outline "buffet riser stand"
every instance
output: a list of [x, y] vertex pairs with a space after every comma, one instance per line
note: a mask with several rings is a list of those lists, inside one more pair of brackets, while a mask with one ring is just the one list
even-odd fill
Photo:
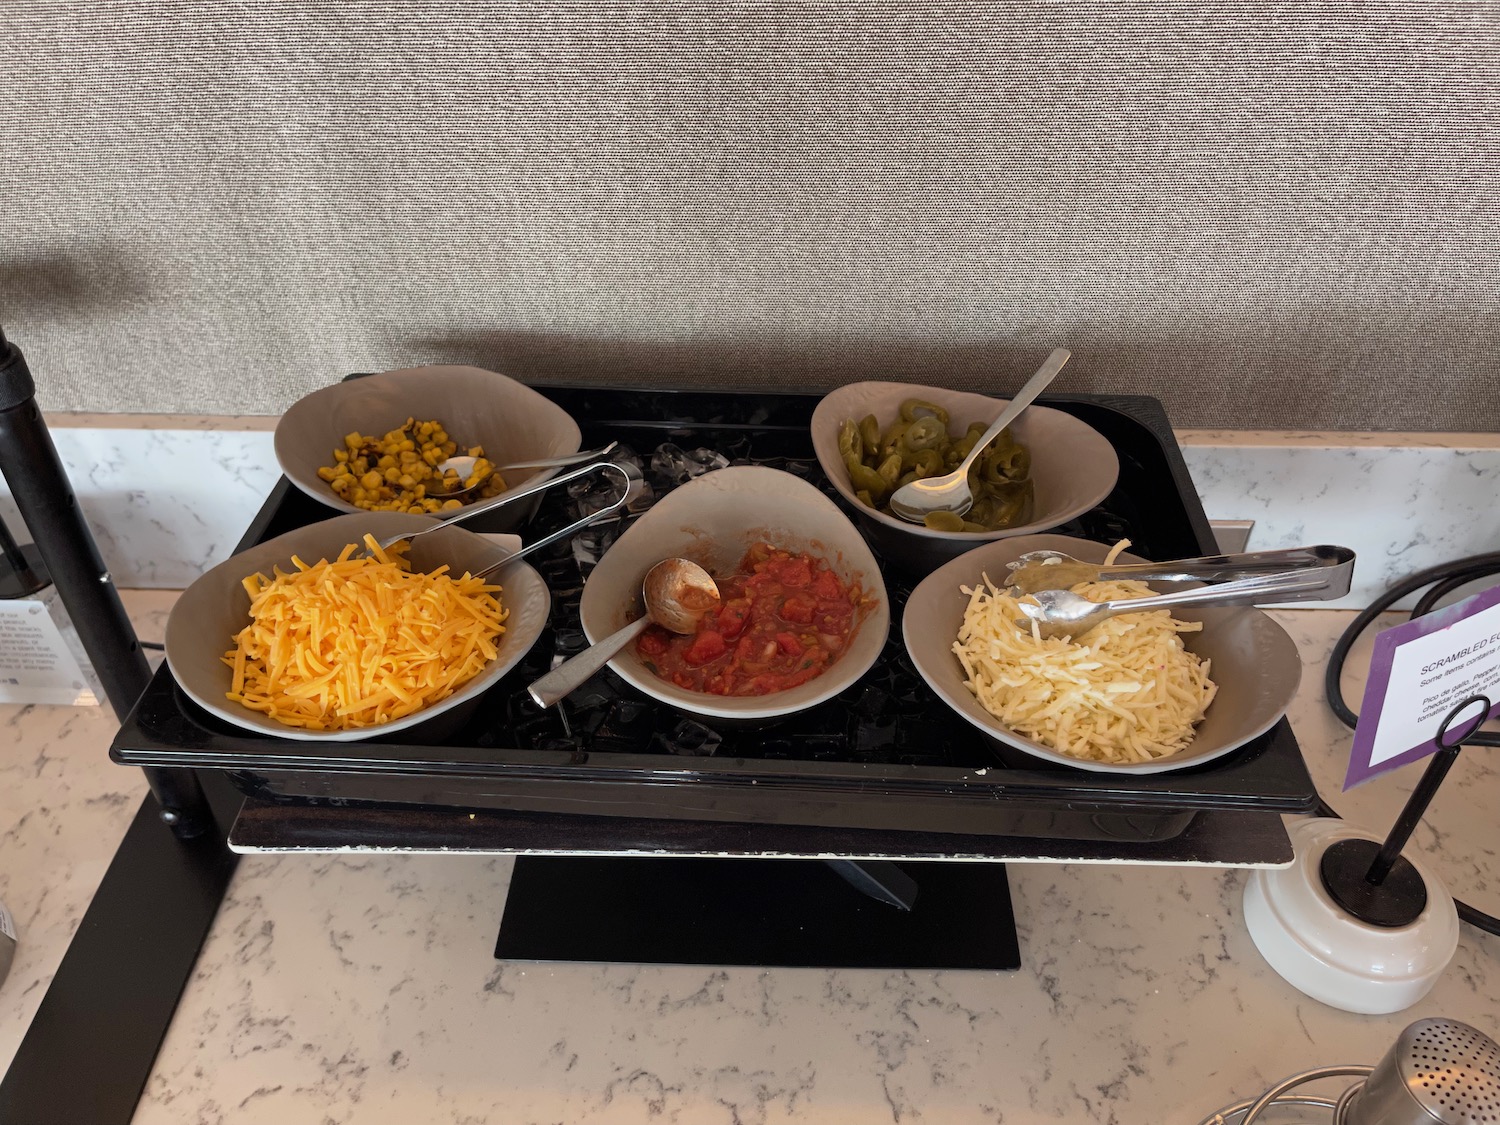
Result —
[[[121, 763], [207, 766], [225, 772], [246, 797], [229, 839], [237, 853], [516, 855], [495, 955], [509, 960], [1011, 970], [1021, 964], [1004, 865], [1017, 862], [1283, 868], [1293, 860], [1281, 814], [1311, 811], [1316, 796], [1287, 721], [1211, 768], [1148, 778], [1001, 768], [973, 730], [937, 711], [911, 715], [912, 683], [896, 629], [873, 674], [900, 703], [887, 758], [851, 742], [867, 700], [849, 700], [849, 724], [823, 713], [764, 736], [786, 746], [767, 760], [760, 740], [727, 735], [720, 753], [699, 758], [653, 749], [672, 716], [646, 710], [606, 673], [562, 713], [527, 710], [523, 684], [563, 654], [561, 635], [578, 632], [565, 602], [554, 597], [554, 635], [488, 695], [490, 710], [443, 747], [369, 741], [328, 745], [246, 738], [197, 712], [162, 668], [110, 751]], [[806, 426], [818, 396], [540, 388], [575, 414], [589, 446], [620, 439], [647, 457], [655, 442], [740, 448], [743, 455], [817, 474]], [[1154, 557], [1182, 557], [1212, 550], [1212, 534], [1160, 404], [1144, 398], [1059, 396], [1047, 402], [1109, 429], [1122, 462], [1120, 485], [1100, 507], [1064, 531], [1100, 539], [1128, 537]], [[330, 513], [281, 481], [241, 545], [248, 546]], [[570, 556], [554, 560], [558, 586], [582, 584]], [[709, 790], [720, 820], [693, 819], [695, 799]], [[528, 536], [570, 517], [558, 501]], [[614, 728], [617, 712], [636, 717], [638, 730]], [[608, 709], [603, 723], [588, 723], [589, 707]]]

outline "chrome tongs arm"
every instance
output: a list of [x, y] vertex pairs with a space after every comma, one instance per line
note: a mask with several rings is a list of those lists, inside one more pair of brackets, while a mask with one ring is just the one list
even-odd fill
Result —
[[[590, 473], [613, 468], [624, 480], [622, 487], [627, 495], [629, 490], [629, 475], [614, 462], [595, 462], [561, 475], [538, 481], [530, 481], [490, 499], [455, 510], [448, 514], [435, 517], [441, 521], [419, 531], [391, 536], [379, 541], [380, 548], [385, 549], [400, 541], [409, 541], [439, 528], [458, 524], [474, 516], [503, 507], [559, 485], [567, 484]], [[562, 532], [528, 547], [528, 551], [562, 537]], [[617, 506], [592, 515], [586, 523], [601, 515], [617, 510]], [[585, 523], [581, 522], [576, 526], [581, 528]]]
[[1330, 566], [1308, 567], [1188, 588], [1145, 598], [1095, 602], [1065, 589], [1037, 589], [1018, 603], [1022, 614], [1037, 626], [1042, 636], [1078, 636], [1117, 615], [1206, 605], [1237, 606], [1338, 599], [1348, 593], [1352, 579], [1353, 553], [1349, 551], [1347, 561]]
[[1320, 545], [1280, 550], [1209, 556], [1164, 562], [1124, 563], [1109, 566], [1084, 562], [1057, 551], [1029, 551], [1010, 564], [1009, 586], [1025, 594], [1047, 589], [1066, 589], [1080, 582], [1121, 579], [1220, 583], [1290, 573], [1322, 574], [1325, 581], [1337, 586], [1341, 571], [1346, 593], [1355, 553], [1342, 546]]
[[[585, 516], [579, 520], [532, 543], [473, 575], [477, 578], [483, 578], [532, 553], [576, 534], [588, 526], [615, 515], [626, 507], [631, 497], [632, 480], [627, 472], [619, 465], [611, 462], [589, 465], [588, 470], [602, 470], [608, 475], [618, 475], [619, 497], [609, 505]], [[556, 481], [547, 481], [548, 486], [564, 479], [558, 477]], [[568, 479], [580, 474], [570, 474]]]

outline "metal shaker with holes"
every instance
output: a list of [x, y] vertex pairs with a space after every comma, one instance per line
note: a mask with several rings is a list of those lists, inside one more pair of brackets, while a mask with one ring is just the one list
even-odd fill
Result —
[[[1376, 1065], [1342, 1065], [1316, 1068], [1285, 1078], [1256, 1098], [1226, 1106], [1203, 1120], [1199, 1125], [1255, 1125], [1267, 1112], [1294, 1106], [1328, 1112], [1332, 1125], [1495, 1125], [1500, 1122], [1500, 1046], [1487, 1034], [1457, 1020], [1427, 1017], [1408, 1026]], [[1335, 1100], [1297, 1090], [1301, 1085], [1345, 1075], [1361, 1077]]]
[[1347, 1122], [1352, 1125], [1475, 1125], [1482, 1122], [1500, 1122], [1500, 1047], [1489, 1036], [1459, 1021], [1430, 1017], [1411, 1024], [1374, 1068], [1348, 1107]]

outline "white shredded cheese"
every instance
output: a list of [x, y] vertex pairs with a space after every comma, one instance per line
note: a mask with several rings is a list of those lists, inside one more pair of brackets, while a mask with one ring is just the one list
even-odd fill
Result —
[[[1208, 662], [1185, 648], [1179, 634], [1202, 629], [1200, 624], [1176, 620], [1165, 610], [1119, 615], [1090, 630], [1078, 641], [1065, 637], [1042, 639], [1034, 625], [1017, 625], [1025, 620], [1017, 599], [991, 583], [987, 574], [978, 588], [960, 587], [970, 600], [953, 650], [966, 672], [966, 684], [983, 707], [1013, 731], [1075, 758], [1117, 764], [1148, 761], [1173, 755], [1188, 746], [1215, 693]], [[1155, 591], [1134, 580], [1075, 584], [1072, 591], [1095, 601], [1149, 597]]]

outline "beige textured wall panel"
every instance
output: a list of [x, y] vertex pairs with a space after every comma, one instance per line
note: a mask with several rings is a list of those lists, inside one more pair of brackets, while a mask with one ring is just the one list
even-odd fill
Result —
[[0, 8], [0, 323], [29, 356], [48, 409], [271, 413], [345, 373], [429, 362], [475, 362], [530, 380], [812, 387], [889, 376], [982, 389], [1011, 389], [1058, 342], [1076, 350], [1058, 390], [1154, 393], [1180, 427], [1500, 430], [1500, 7], [1493, 3], [1157, 4], [520, 4], [445, 10], [401, 3], [196, 4], [9, 1]]

